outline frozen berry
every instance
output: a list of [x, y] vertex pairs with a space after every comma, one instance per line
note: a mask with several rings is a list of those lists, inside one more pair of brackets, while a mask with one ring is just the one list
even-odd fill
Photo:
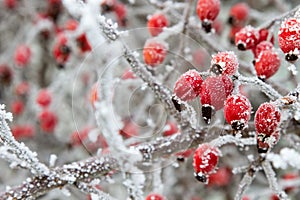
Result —
[[60, 64], [64, 64], [69, 58], [71, 51], [71, 50], [67, 43], [68, 43], [68, 40], [64, 33], [62, 33], [57, 36], [55, 44], [53, 48], [53, 54], [56, 61]]
[[9, 85], [11, 82], [13, 78], [13, 72], [10, 67], [4, 64], [1, 65], [0, 63], [0, 82], [2, 86], [2, 84], [5, 85]]
[[202, 25], [206, 32], [210, 32], [211, 28], [211, 24], [213, 20], [214, 21], [218, 15], [220, 11], [220, 0], [198, 0], [197, 5], [196, 11], [199, 18], [202, 22]]
[[127, 10], [125, 4], [121, 3], [117, 3], [116, 5], [115, 3], [114, 9], [113, 11], [115, 12], [118, 24], [121, 26], [126, 26], [127, 20], [126, 15], [127, 17]]
[[16, 115], [20, 115], [24, 110], [24, 105], [23, 101], [19, 100], [15, 100], [17, 101], [12, 102], [11, 109], [13, 114]]
[[259, 33], [256, 29], [249, 25], [240, 30], [240, 31], [236, 33], [235, 38], [235, 44], [239, 50], [246, 50], [254, 48], [257, 44], [259, 40]]
[[30, 48], [26, 45], [21, 45], [17, 47], [14, 54], [14, 61], [17, 66], [22, 67], [26, 66], [30, 61], [31, 57], [31, 52]]
[[272, 50], [265, 50], [260, 53], [258, 57], [255, 61], [255, 69], [258, 77], [262, 79], [267, 79], [275, 74], [278, 70], [280, 66], [280, 60], [279, 56], [276, 51]]
[[47, 110], [43, 110], [38, 116], [38, 118], [40, 122], [40, 126], [42, 130], [49, 133], [53, 132], [57, 124], [58, 120], [56, 114], [54, 112]]
[[233, 75], [237, 71], [239, 63], [238, 64], [238, 60], [234, 52], [230, 51], [225, 51], [227, 52], [220, 52], [215, 55], [213, 55], [211, 62], [211, 68], [210, 70], [217, 75], [221, 75], [219, 74], [226, 75]]
[[224, 110], [224, 115], [227, 122], [231, 125], [233, 129], [238, 130], [240, 130], [247, 126], [249, 119], [250, 121], [251, 109], [251, 104], [248, 99], [244, 96], [239, 94], [235, 95], [232, 95], [227, 98], [225, 103]]
[[237, 3], [231, 7], [229, 16], [230, 16], [228, 20], [229, 24], [233, 25], [234, 26], [243, 26], [247, 20], [249, 16], [249, 8], [248, 4], [241, 2], [243, 3]]
[[220, 153], [218, 149], [215, 147], [207, 143], [204, 143], [199, 145], [194, 154], [193, 161], [194, 173], [197, 180], [201, 182], [207, 183], [208, 179], [207, 179], [209, 174], [213, 173], [217, 165], [219, 158]]
[[174, 122], [168, 121], [166, 125], [163, 130], [163, 136], [169, 136], [174, 134], [178, 132], [178, 130], [179, 130], [177, 126]]
[[76, 38], [77, 45], [79, 49], [80, 49], [82, 53], [88, 52], [92, 50], [92, 48], [87, 38], [85, 33], [82, 34]]
[[202, 106], [202, 116], [205, 122], [210, 123], [211, 118], [214, 114], [214, 112], [223, 108], [226, 98], [232, 93], [233, 87], [233, 83], [231, 79], [227, 76], [222, 75], [220, 76], [213, 76], [209, 77], [203, 81], [200, 92], [200, 98]]
[[289, 61], [294, 61], [298, 59], [300, 48], [300, 19], [296, 18], [289, 18], [282, 22], [278, 35], [279, 45], [279, 46], [284, 53], [286, 54], [286, 60]]
[[165, 15], [161, 13], [158, 13], [153, 15], [148, 19], [148, 23], [147, 26], [149, 31], [152, 36], [156, 36], [162, 32], [163, 28], [168, 26], [169, 24], [169, 23]]
[[271, 42], [267, 41], [263, 41], [259, 43], [253, 50], [253, 51], [255, 58], [259, 58], [257, 57], [261, 54], [260, 53], [266, 50], [273, 50], [274, 48], [273, 44]]
[[179, 77], [175, 84], [174, 91], [174, 92], [181, 100], [185, 101], [189, 101], [195, 99], [200, 94], [200, 90], [203, 80], [202, 78], [196, 70], [190, 70], [186, 72]]
[[235, 37], [236, 33], [240, 31], [243, 27], [237, 26], [233, 26], [231, 27], [230, 28], [229, 37], [230, 43], [234, 45], [235, 43]]
[[215, 33], [219, 35], [221, 35], [221, 34], [223, 30], [223, 24], [221, 20], [217, 19], [215, 20], [214, 20], [212, 24], [212, 28], [214, 32]]
[[18, 139], [16, 140], [23, 138], [29, 138], [33, 137], [35, 133], [34, 129], [32, 125], [24, 124], [26, 125], [16, 125], [11, 128], [11, 131], [15, 139]]
[[208, 185], [209, 186], [216, 186], [220, 187], [228, 185], [230, 182], [230, 181], [232, 174], [230, 169], [225, 167], [221, 167], [223, 168], [218, 169], [216, 173], [214, 173], [209, 176]]
[[40, 90], [37, 96], [36, 101], [40, 106], [45, 107], [49, 106], [51, 102], [52, 98], [50, 93], [47, 89], [43, 89], [41, 90]]
[[259, 32], [259, 39], [258, 43], [262, 42], [263, 41], [268, 41], [272, 43], [273, 45], [274, 43], [274, 38], [273, 34], [270, 38], [269, 34], [270, 34], [268, 30], [269, 29], [260, 29]]
[[166, 200], [165, 197], [162, 196], [162, 195], [154, 193], [153, 193], [151, 194], [150, 194], [147, 196], [145, 200]]
[[262, 104], [261, 104], [256, 112], [255, 117], [255, 122], [256, 132], [260, 134], [268, 135], [268, 136], [275, 132], [279, 124], [281, 115], [280, 112], [280, 110], [272, 103], [264, 103]]
[[153, 40], [147, 40], [144, 47], [143, 52], [143, 54], [144, 60], [146, 64], [151, 66], [154, 67], [162, 63], [164, 60], [166, 56], [167, 52], [167, 46], [164, 42], [160, 42]]

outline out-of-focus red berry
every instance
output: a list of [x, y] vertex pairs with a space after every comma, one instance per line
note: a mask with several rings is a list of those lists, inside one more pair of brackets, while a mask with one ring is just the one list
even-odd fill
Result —
[[86, 139], [88, 136], [88, 134], [90, 130], [90, 128], [85, 128], [79, 131], [74, 131], [71, 135], [71, 143], [73, 146], [77, 146], [83, 144], [83, 143]]
[[135, 79], [136, 77], [134, 73], [132, 72], [131, 68], [127, 68], [123, 74], [121, 78], [124, 80], [131, 79]]
[[69, 58], [71, 50], [67, 43], [68, 43], [68, 40], [64, 33], [60, 33], [62, 34], [58, 34], [55, 44], [53, 48], [53, 54], [56, 61], [60, 64], [64, 64]]
[[83, 53], [88, 52], [92, 50], [92, 48], [87, 38], [85, 33], [82, 34], [76, 38], [77, 45], [81, 51]]
[[243, 27], [237, 26], [232, 26], [230, 29], [229, 35], [229, 39], [231, 44], [235, 44], [235, 37], [236, 33], [240, 31]]
[[130, 120], [124, 120], [124, 124], [123, 128], [119, 131], [120, 135], [125, 136], [123, 137], [128, 138], [136, 136], [139, 134], [139, 130], [137, 125], [133, 122]]
[[18, 1], [16, 0], [3, 0], [3, 3], [5, 7], [9, 9], [13, 9], [17, 7], [18, 3]]
[[162, 13], [157, 13], [153, 15], [148, 19], [148, 21], [147, 26], [149, 31], [152, 36], [156, 36], [162, 32], [164, 27], [167, 27], [169, 24], [168, 20], [164, 14]]
[[19, 45], [16, 49], [14, 55], [14, 61], [17, 66], [22, 67], [26, 66], [30, 61], [31, 57], [31, 51], [29, 47], [27, 46], [29, 45], [21, 44], [23, 45]]
[[19, 100], [15, 100], [17, 101], [12, 102], [11, 107], [12, 112], [14, 115], [18, 115], [22, 114], [22, 113], [24, 110], [24, 105], [23, 101]]
[[143, 50], [143, 54], [144, 60], [146, 64], [151, 66], [154, 67], [162, 63], [164, 60], [166, 56], [167, 52], [167, 46], [164, 42], [160, 42], [155, 40], [147, 40], [146, 42]]
[[52, 98], [50, 93], [47, 89], [43, 89], [41, 90], [40, 90], [37, 96], [36, 101], [40, 106], [45, 107], [49, 106], [51, 102]]
[[23, 81], [16, 85], [15, 90], [16, 95], [21, 96], [27, 95], [30, 89], [29, 83], [25, 81]]
[[249, 16], [249, 5], [243, 2], [241, 3], [237, 3], [231, 7], [229, 15], [230, 16], [228, 21], [231, 25], [236, 26], [243, 26], [247, 20]]
[[223, 168], [218, 169], [216, 173], [211, 174], [209, 177], [208, 186], [216, 186], [220, 187], [228, 185], [230, 182], [230, 181], [232, 174], [230, 169], [225, 167], [221, 167]]
[[114, 9], [113, 11], [115, 12], [117, 19], [119, 25], [122, 26], [126, 26], [127, 21], [126, 14], [127, 16], [127, 11], [126, 6], [122, 3], [117, 3], [116, 5], [115, 3]]
[[38, 116], [38, 121], [39, 119], [41, 129], [46, 132], [51, 133], [53, 132], [57, 124], [58, 120], [57, 116], [54, 112], [47, 110], [43, 110]]
[[186, 72], [179, 77], [175, 84], [174, 91], [175, 95], [179, 97], [181, 100], [185, 101], [189, 101], [195, 99], [200, 94], [200, 90], [203, 80], [202, 78], [196, 70], [190, 70]]
[[11, 128], [12, 133], [15, 138], [16, 139], [29, 138], [33, 137], [35, 134], [35, 133], [34, 129], [32, 125], [28, 125], [24, 124], [26, 125], [16, 125]]
[[64, 26], [64, 28], [65, 30], [74, 31], [77, 29], [78, 25], [78, 21], [74, 19], [70, 19], [67, 21], [66, 22]]
[[212, 24], [212, 28], [213, 28], [216, 34], [220, 35], [222, 33], [223, 29], [223, 24], [221, 20], [217, 19], [215, 20], [214, 20]]

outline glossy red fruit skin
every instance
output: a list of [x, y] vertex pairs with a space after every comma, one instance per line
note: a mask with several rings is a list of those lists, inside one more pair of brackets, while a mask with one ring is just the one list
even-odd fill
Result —
[[255, 69], [258, 77], [262, 79], [267, 79], [274, 75], [278, 70], [280, 66], [280, 59], [278, 53], [273, 50], [265, 50], [260, 53], [258, 57], [255, 61]]
[[220, 153], [218, 149], [215, 147], [207, 143], [203, 143], [202, 145], [201, 143], [194, 153], [193, 162], [193, 164], [195, 175], [207, 175], [213, 173], [217, 165], [219, 158]]
[[167, 47], [165, 43], [156, 41], [154, 40], [148, 40], [145, 44], [143, 51], [144, 62], [148, 65], [154, 67], [162, 63], [164, 60], [166, 56], [167, 52]]
[[282, 22], [281, 26], [279, 30], [278, 36], [279, 46], [284, 53], [290, 53], [294, 51], [296, 49], [300, 50], [300, 19], [293, 18], [289, 18]]
[[237, 58], [233, 51], [227, 51], [223, 52], [220, 52], [214, 55], [213, 56], [211, 62], [211, 71], [212, 71], [217, 75], [221, 74], [224, 75], [231, 75], [235, 74], [238, 68], [239, 63]]
[[26, 45], [21, 45], [17, 47], [14, 54], [14, 61], [17, 66], [22, 67], [26, 66], [30, 61], [31, 57], [31, 52], [30, 48]]
[[280, 122], [281, 114], [279, 109], [272, 103], [269, 103], [267, 102], [260, 105], [255, 114], [255, 119], [254, 119], [256, 131], [259, 134], [263, 134], [267, 136], [269, 136], [275, 132]]
[[257, 44], [259, 40], [259, 33], [256, 29], [249, 25], [240, 30], [240, 31], [235, 34], [235, 44], [239, 50], [246, 50], [254, 48]]
[[211, 76], [205, 79], [203, 82], [201, 86], [200, 95], [201, 104], [204, 105], [208, 104], [209, 105], [214, 107], [215, 111], [219, 110], [224, 107], [224, 102], [228, 96], [232, 93], [233, 87], [233, 83], [231, 79], [227, 76], [223, 75], [219, 76]]
[[150, 194], [144, 199], [147, 200], [166, 200], [162, 195], [153, 193], [154, 194]]
[[211, 21], [215, 20], [218, 15], [220, 11], [220, 0], [198, 0], [196, 9], [198, 17], [202, 21], [206, 20]]
[[174, 122], [168, 121], [166, 125], [163, 130], [163, 136], [170, 136], [178, 132], [179, 130], [177, 126]]
[[253, 53], [255, 57], [255, 58], [259, 58], [257, 57], [261, 54], [260, 53], [266, 50], [274, 50], [274, 47], [272, 43], [268, 41], [264, 41], [260, 42], [253, 50]]
[[249, 16], [249, 8], [248, 4], [244, 3], [237, 3], [231, 7], [229, 15], [230, 16], [229, 21], [230, 24], [234, 26], [242, 26], [247, 20]]
[[179, 77], [175, 84], [174, 91], [175, 95], [179, 97], [181, 100], [185, 101], [189, 101], [194, 99], [198, 96], [199, 96], [202, 83], [203, 83], [203, 79], [202, 78], [196, 70], [190, 70], [186, 72]]
[[13, 114], [15, 115], [19, 115], [23, 113], [24, 109], [24, 105], [23, 101], [19, 100], [15, 100], [17, 101], [12, 102], [11, 109]]
[[153, 15], [148, 19], [148, 21], [147, 26], [149, 31], [151, 35], [152, 36], [156, 36], [162, 32], [164, 27], [167, 27], [169, 24], [168, 20], [164, 14], [162, 13], [157, 13]]
[[251, 104], [247, 97], [244, 96], [239, 94], [235, 94], [237, 95], [232, 95], [227, 98], [225, 102], [224, 111], [224, 115], [226, 120], [233, 128], [234, 129], [238, 130], [242, 129], [247, 126], [249, 119], [250, 121], [251, 113], [251, 108], [252, 110]]
[[53, 132], [57, 124], [58, 120], [58, 119], [55, 113], [51, 111], [47, 110], [43, 110], [38, 116], [39, 122], [40, 120], [40, 124], [41, 130], [42, 130], [46, 132], [51, 133]]
[[52, 98], [50, 93], [47, 89], [43, 89], [41, 90], [40, 90], [37, 96], [36, 100], [37, 104], [41, 106], [42, 107], [48, 107], [50, 104], [52, 100]]

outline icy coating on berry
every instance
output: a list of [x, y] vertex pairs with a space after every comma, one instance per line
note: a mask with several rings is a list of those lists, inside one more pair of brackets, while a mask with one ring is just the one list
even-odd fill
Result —
[[147, 40], [143, 50], [143, 54], [144, 60], [146, 64], [151, 66], [154, 67], [162, 63], [164, 60], [166, 56], [167, 52], [167, 45], [163, 42], [161, 42], [153, 40]]
[[196, 8], [198, 16], [201, 21], [208, 20], [209, 20], [213, 21], [218, 15], [220, 11], [220, 0], [199, 0], [197, 4], [197, 8]]
[[148, 21], [148, 22], [147, 26], [149, 31], [152, 36], [156, 36], [162, 32], [163, 28], [168, 26], [169, 24], [169, 23], [165, 15], [161, 13], [157, 13], [157, 14], [152, 15]]
[[265, 50], [260, 53], [258, 57], [255, 61], [255, 69], [258, 77], [262, 78], [263, 79], [267, 79], [275, 74], [278, 70], [280, 66], [280, 59], [278, 53], [273, 50]]
[[185, 101], [189, 101], [195, 99], [200, 93], [200, 89], [203, 82], [203, 80], [202, 78], [196, 70], [189, 70], [180, 76], [178, 80], [176, 81], [174, 89], [174, 92], [181, 100]]
[[240, 30], [240, 31], [236, 33], [235, 38], [235, 44], [238, 48], [240, 50], [247, 50], [252, 48], [256, 46], [259, 40], [259, 33], [256, 29], [249, 25]]
[[255, 57], [255, 58], [259, 58], [258, 57], [262, 51], [269, 50], [273, 50], [274, 48], [273, 44], [271, 42], [267, 41], [263, 41], [259, 43], [255, 48], [253, 52]]
[[216, 111], [221, 109], [224, 105], [224, 102], [226, 99], [231, 93], [233, 89], [233, 83], [231, 79], [227, 76], [221, 75], [223, 76], [212, 76], [207, 78], [202, 84], [200, 94], [201, 99], [201, 103], [202, 105], [207, 104], [213, 106]]
[[280, 122], [281, 114], [278, 108], [272, 103], [265, 103], [261, 104], [256, 112], [255, 117], [255, 124], [256, 132], [259, 134], [261, 134], [269, 136], [275, 132]]
[[225, 103], [224, 110], [224, 115], [227, 122], [232, 125], [234, 124], [242, 126], [241, 128], [245, 127], [250, 119], [251, 111], [251, 104], [249, 100], [245, 96], [238, 94], [236, 95], [232, 95], [227, 98]]
[[239, 65], [237, 57], [233, 51], [227, 51], [225, 52], [220, 52], [215, 55], [213, 55], [211, 62], [211, 67], [214, 66], [218, 66], [218, 67], [220, 70], [221, 74], [226, 75], [234, 75], [237, 70]]
[[293, 51], [297, 50], [295, 49], [300, 50], [300, 19], [292, 18], [290, 18], [282, 22], [278, 35], [278, 37], [279, 45], [283, 52], [286, 53], [293, 53]]
[[214, 147], [207, 143], [205, 143], [200, 145], [199, 146], [195, 152], [194, 155], [193, 160], [193, 164], [194, 170], [196, 174], [200, 173], [205, 174], [211, 174], [217, 165], [220, 153], [218, 149], [215, 147]]

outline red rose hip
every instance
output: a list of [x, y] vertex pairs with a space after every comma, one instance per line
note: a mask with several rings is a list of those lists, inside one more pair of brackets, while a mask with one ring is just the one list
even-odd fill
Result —
[[169, 23], [165, 15], [161, 13], [159, 13], [152, 15], [149, 19], [147, 25], [149, 31], [152, 36], [156, 36], [162, 32], [163, 28], [168, 26], [169, 24]]
[[144, 60], [146, 64], [151, 66], [154, 67], [162, 63], [164, 60], [166, 56], [167, 52], [167, 46], [165, 43], [156, 41], [154, 40], [148, 40], [145, 44], [143, 51], [143, 54]]
[[235, 44], [239, 50], [243, 50], [242, 51], [254, 48], [257, 44], [259, 40], [259, 33], [256, 29], [249, 25], [240, 30], [240, 31], [235, 34]]
[[278, 70], [280, 66], [280, 59], [278, 53], [273, 50], [265, 50], [260, 53], [258, 57], [255, 61], [255, 69], [258, 77], [262, 79], [267, 79], [275, 74]]
[[220, 11], [220, 0], [198, 0], [196, 9], [198, 17], [202, 21], [202, 25], [206, 32], [210, 32], [211, 28], [211, 24], [213, 20], [214, 21], [218, 15]]
[[225, 51], [227, 52], [220, 52], [215, 55], [213, 55], [211, 62], [211, 68], [210, 70], [217, 75], [221, 74], [224, 75], [233, 75], [237, 71], [239, 63], [238, 64], [238, 60], [234, 52], [230, 51]]

